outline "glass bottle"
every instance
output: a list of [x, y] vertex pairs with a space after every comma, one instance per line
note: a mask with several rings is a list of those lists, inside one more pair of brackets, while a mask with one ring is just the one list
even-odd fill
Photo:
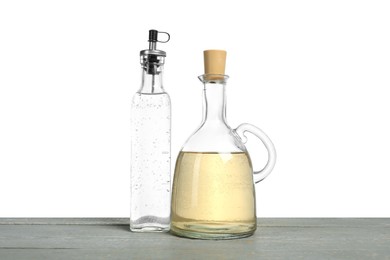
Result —
[[[267, 135], [258, 128], [249, 124], [242, 124], [234, 130], [226, 122], [226, 95], [225, 88], [228, 76], [224, 75], [226, 52], [217, 50], [204, 51], [205, 63], [205, 74], [198, 77], [204, 85], [203, 98], [203, 119], [199, 128], [185, 143], [177, 158], [173, 184], [171, 214], [171, 232], [176, 235], [185, 237], [205, 239], [228, 239], [244, 237], [252, 235], [256, 229], [256, 208], [254, 182], [260, 182], [272, 171], [276, 158], [275, 148]], [[268, 161], [266, 165], [261, 171], [253, 172], [251, 159], [244, 144], [246, 140], [243, 132], [249, 132], [261, 139], [268, 151]]]
[[171, 106], [170, 97], [163, 87], [163, 71], [166, 54], [164, 51], [156, 50], [156, 46], [158, 31], [154, 30], [149, 30], [149, 49], [141, 51], [140, 55], [142, 70], [142, 83], [140, 88], [133, 98], [131, 107], [132, 111], [131, 144], [131, 200], [130, 227], [131, 231], [139, 232], [150, 231], [168, 231], [170, 224], [170, 197], [171, 183], [170, 164], [171, 136]]

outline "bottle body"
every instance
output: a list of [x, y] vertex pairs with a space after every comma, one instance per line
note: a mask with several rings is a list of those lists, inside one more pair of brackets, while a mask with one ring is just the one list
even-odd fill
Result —
[[208, 78], [200, 77], [205, 86], [203, 93], [203, 120], [198, 130], [187, 140], [177, 158], [173, 183], [171, 217], [171, 231], [178, 236], [206, 239], [228, 239], [244, 237], [252, 235], [256, 229], [256, 207], [252, 165], [251, 160], [244, 145], [239, 138], [226, 122], [226, 110], [225, 87], [227, 75], [218, 80], [209, 80]]
[[166, 92], [160, 93], [138, 93], [134, 95], [132, 103], [132, 121], [131, 166], [131, 204], [130, 225], [131, 231], [165, 231], [169, 230], [170, 222], [170, 182], [171, 178], [170, 171], [170, 145], [171, 123], [171, 105], [169, 96]]

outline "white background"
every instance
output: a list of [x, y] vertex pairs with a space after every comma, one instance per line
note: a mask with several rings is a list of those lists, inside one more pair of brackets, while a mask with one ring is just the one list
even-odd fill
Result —
[[[390, 217], [390, 90], [390, 5], [388, 1], [171, 1], [4, 1], [0, 1], [0, 217], [125, 217], [129, 216], [130, 100], [140, 85], [139, 50], [146, 48], [149, 28], [171, 33], [171, 42], [158, 46], [167, 52], [164, 85], [171, 97], [173, 105], [172, 165], [181, 146], [200, 123], [202, 85], [195, 77], [203, 73], [203, 49], [226, 49], [228, 53], [226, 73], [231, 76], [228, 85], [228, 120], [232, 128], [243, 122], [250, 122], [262, 128], [274, 142], [279, 156], [274, 172], [263, 182], [257, 185], [257, 211], [259, 217]], [[256, 169], [265, 161], [264, 149], [254, 148], [261, 144], [251, 137], [249, 146]]]

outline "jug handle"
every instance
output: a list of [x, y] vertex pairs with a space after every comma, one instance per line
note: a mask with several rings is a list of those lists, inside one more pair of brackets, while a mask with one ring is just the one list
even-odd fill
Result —
[[244, 123], [240, 125], [233, 131], [240, 137], [241, 141], [245, 144], [247, 142], [247, 138], [245, 134], [247, 132], [251, 133], [260, 139], [265, 146], [268, 152], [268, 159], [267, 163], [264, 167], [264, 168], [259, 171], [254, 171], [254, 179], [255, 183], [258, 183], [264, 179], [270, 174], [274, 167], [276, 162], [276, 151], [274, 145], [270, 139], [262, 130], [252, 124]]

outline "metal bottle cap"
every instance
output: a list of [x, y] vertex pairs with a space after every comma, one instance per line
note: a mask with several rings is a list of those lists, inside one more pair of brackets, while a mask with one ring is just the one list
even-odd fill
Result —
[[[148, 39], [149, 45], [149, 49], [143, 50], [140, 53], [141, 57], [143, 55], [154, 55], [166, 57], [166, 52], [161, 50], [157, 50], [156, 48], [157, 42], [164, 43], [168, 42], [170, 40], [170, 36], [169, 33], [165, 32], [160, 32], [156, 30], [149, 30], [149, 41]], [[158, 38], [158, 34], [165, 34], [168, 36], [167, 40], [163, 41], [159, 41]]]
[[[140, 53], [140, 61], [143, 68], [148, 74], [156, 75], [160, 73], [162, 71], [165, 60], [166, 54], [166, 52], [159, 50], [156, 49], [157, 42], [164, 43], [168, 42], [170, 39], [170, 35], [166, 32], [160, 32], [156, 30], [149, 30], [149, 49], [143, 50]], [[160, 41], [158, 40], [158, 36], [159, 32], [161, 34], [166, 34], [168, 37], [166, 41]]]

